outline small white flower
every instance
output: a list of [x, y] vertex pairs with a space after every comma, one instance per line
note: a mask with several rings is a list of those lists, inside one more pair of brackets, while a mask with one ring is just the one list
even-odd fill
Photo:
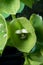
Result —
[[16, 30], [15, 34], [16, 33], [17, 34], [21, 34], [21, 30]]
[[26, 29], [22, 29], [22, 31], [21, 29], [22, 33], [28, 33]]

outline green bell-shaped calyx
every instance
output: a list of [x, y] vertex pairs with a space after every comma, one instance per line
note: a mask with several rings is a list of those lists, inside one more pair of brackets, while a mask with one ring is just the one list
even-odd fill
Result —
[[20, 17], [22, 18], [13, 19], [15, 20], [11, 21], [10, 26], [10, 31], [11, 39], [13, 42], [13, 46], [17, 48], [19, 50], [23, 52], [27, 52], [26, 53], [30, 52], [30, 51], [34, 46], [36, 42], [36, 38], [35, 31], [33, 27], [30, 22], [31, 21], [29, 21], [24, 17]]
[[4, 17], [5, 18], [9, 17], [10, 15], [11, 14], [3, 13], [2, 14]]
[[4, 13], [2, 12], [6, 13], [11, 14], [16, 14], [20, 6], [20, 0], [0, 0], [0, 13]]
[[43, 21], [41, 16], [34, 14], [32, 14], [30, 18], [30, 21], [33, 26], [35, 29], [37, 37], [37, 42], [42, 48], [43, 46]]
[[21, 13], [23, 10], [25, 6], [25, 4], [21, 2], [20, 3], [20, 7], [17, 13]]
[[32, 14], [30, 17], [30, 21], [34, 27], [35, 28], [43, 27], [42, 26], [42, 17], [37, 14]]
[[7, 25], [5, 20], [3, 16], [0, 14], [0, 54], [1, 54], [6, 44], [8, 38], [8, 34]]
[[31, 8], [32, 8], [33, 4], [41, 0], [21, 0], [21, 1]]

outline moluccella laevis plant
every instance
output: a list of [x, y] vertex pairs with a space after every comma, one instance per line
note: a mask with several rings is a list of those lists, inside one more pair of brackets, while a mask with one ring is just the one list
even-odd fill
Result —
[[[36, 3], [40, 1], [41, 0], [0, 0], [0, 53], [1, 55], [6, 45], [9, 46], [15, 47], [24, 54], [24, 56], [25, 60], [23, 65], [43, 65], [43, 21], [41, 16], [37, 14], [33, 14], [31, 15], [29, 20], [25, 17], [21, 17], [17, 18], [15, 17], [16, 13], [21, 12], [25, 5], [30, 6], [28, 7], [32, 8], [32, 6]], [[11, 15], [12, 16], [12, 20], [9, 22], [6, 21], [5, 17], [9, 17], [7, 16]], [[6, 13], [6, 16], [5, 15]]]

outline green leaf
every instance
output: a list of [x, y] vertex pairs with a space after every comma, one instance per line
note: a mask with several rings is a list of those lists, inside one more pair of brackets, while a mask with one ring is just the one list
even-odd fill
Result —
[[41, 63], [37, 61], [34, 61], [30, 60], [30, 64], [33, 65], [40, 65]]
[[37, 57], [38, 56], [34, 56], [33, 55], [32, 60], [40, 62], [43, 62], [43, 56]]
[[43, 63], [43, 57], [39, 51], [38, 51], [35, 53], [30, 54], [31, 61], [32, 60], [38, 62], [39, 62]]
[[8, 38], [8, 34], [7, 25], [5, 20], [3, 16], [0, 14], [0, 54], [1, 54], [6, 44]]
[[37, 52], [33, 53], [30, 54], [30, 58], [29, 61], [30, 59], [30, 64], [33, 65], [39, 65], [43, 64], [43, 57], [38, 50]]
[[24, 8], [25, 4], [21, 2], [20, 3], [20, 7], [17, 13], [21, 13]]
[[[17, 48], [19, 50], [23, 52], [27, 52], [26, 53], [30, 52], [30, 51], [34, 46], [36, 42], [36, 38], [35, 31], [33, 27], [29, 21], [24, 17], [22, 17], [20, 18], [14, 19], [10, 24], [10, 32], [11, 38], [13, 42], [13, 46]], [[24, 29], [26, 29], [28, 33], [27, 33], [24, 35], [21, 34], [21, 30]], [[18, 29], [20, 33], [18, 34], [16, 34], [16, 32]], [[24, 38], [26, 39], [21, 39]], [[23, 36], [25, 37], [22, 37]]]
[[2, 12], [6, 13], [11, 14], [16, 14], [20, 6], [20, 0], [0, 0], [0, 13], [4, 13]]
[[37, 2], [38, 1], [40, 0], [21, 0], [21, 1], [31, 8], [32, 8], [33, 4]]

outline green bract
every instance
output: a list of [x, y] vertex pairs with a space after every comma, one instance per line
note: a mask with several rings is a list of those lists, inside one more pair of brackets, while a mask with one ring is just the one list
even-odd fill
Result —
[[1, 54], [6, 44], [8, 38], [8, 34], [7, 25], [5, 20], [3, 16], [0, 14], [0, 52]]
[[[34, 46], [36, 42], [36, 35], [35, 35], [35, 31], [32, 25], [31, 25], [31, 23], [25, 18], [23, 17], [15, 19], [10, 23], [10, 35], [11, 35], [11, 38], [13, 42], [13, 46], [16, 47], [19, 50], [23, 52], [27, 52], [27, 53], [30, 52], [30, 51]], [[19, 31], [17, 32], [17, 31]], [[21, 32], [23, 32], [21, 33]], [[26, 38], [25, 37], [26, 37]], [[25, 39], [24, 39], [25, 38]]]
[[2, 12], [12, 14], [16, 14], [20, 6], [20, 0], [0, 0], [0, 13], [4, 13]]

